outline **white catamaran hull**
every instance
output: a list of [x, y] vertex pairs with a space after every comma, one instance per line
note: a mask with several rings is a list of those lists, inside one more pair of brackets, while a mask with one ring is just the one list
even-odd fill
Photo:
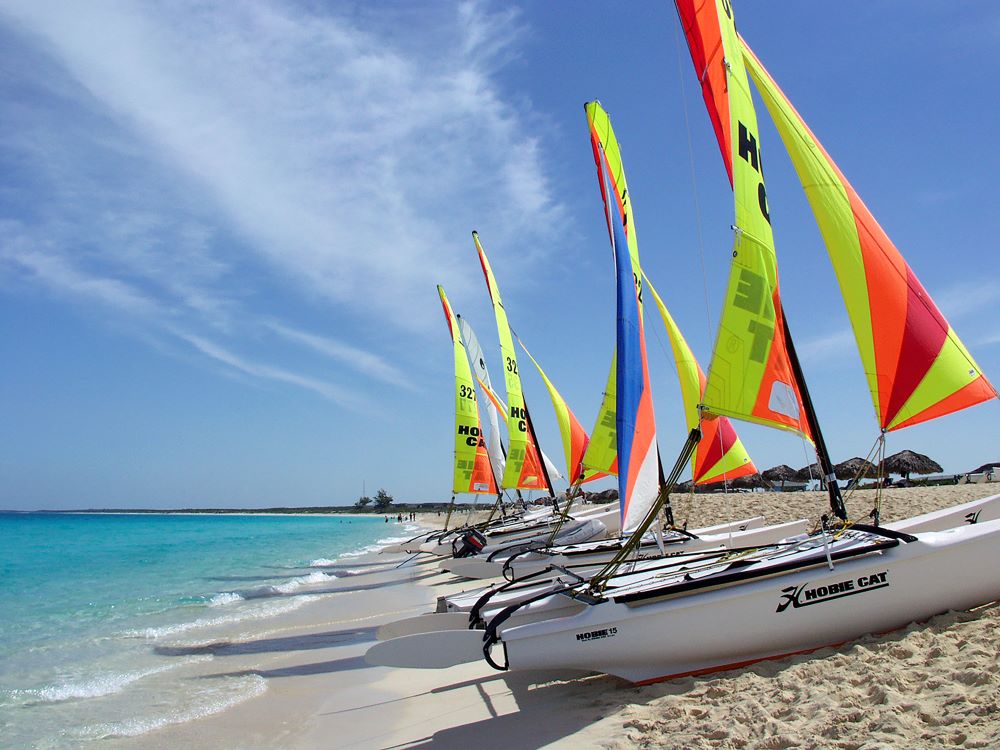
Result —
[[[476, 557], [442, 560], [440, 567], [458, 576], [474, 579], [487, 579], [505, 575], [505, 565], [511, 554], [490, 554], [485, 550]], [[606, 537], [597, 541], [580, 542], [558, 539], [554, 546], [558, 548], [548, 552], [568, 551], [574, 553], [574, 558], [570, 564], [606, 561], [621, 547], [621, 537], [613, 538]], [[556, 561], [553, 555], [540, 551], [517, 556], [518, 567], [510, 566], [513, 580], [552, 564], [566, 565], [566, 560]], [[691, 535], [698, 537], [713, 534], [727, 534], [759, 528], [763, 525], [764, 516], [750, 518], [690, 531]], [[647, 546], [660, 552], [650, 533]], [[591, 549], [596, 555], [592, 560], [584, 558]]]
[[912, 534], [928, 531], [937, 531], [955, 527], [965, 524], [973, 524], [1000, 519], [1000, 494], [991, 496], [909, 518], [884, 524], [889, 529]]
[[[490, 528], [490, 532], [499, 532], [505, 528], [516, 528], [546, 518], [552, 514], [552, 509], [548, 507], [543, 507], [516, 514], [497, 521]], [[451, 533], [443, 530], [433, 530], [419, 535], [398, 545], [399, 550], [412, 554], [422, 551], [421, 547], [428, 542]], [[397, 545], [393, 545], [388, 551], [396, 551]]]
[[[395, 638], [400, 635], [411, 636], [405, 640], [401, 639], [394, 647], [381, 644], [373, 648], [372, 662], [387, 666], [403, 666], [401, 659], [414, 667], [412, 651], [419, 652], [427, 646], [420, 641], [420, 634], [436, 631], [460, 631], [469, 628], [468, 613], [491, 587], [484, 588], [460, 593], [439, 600], [439, 613], [398, 621], [382, 627], [377, 635], [379, 639]], [[565, 596], [543, 596], [547, 593], [565, 587], [572, 579], [546, 578], [530, 584], [521, 584], [493, 595], [480, 613], [481, 619], [488, 622], [506, 607], [542, 595], [541, 599], [519, 609], [507, 620], [503, 633], [513, 633], [512, 628], [530, 623], [582, 614], [594, 608]], [[978, 528], [1000, 517], [1000, 494], [889, 524], [895, 530], [911, 533], [929, 531], [945, 531], [949, 534], [960, 534], [966, 528]], [[460, 645], [456, 636], [456, 654], [451, 659], [475, 660], [477, 656], [464, 640]], [[871, 626], [867, 631], [855, 629], [850, 637], [879, 630]], [[444, 649], [447, 639], [435, 640], [435, 647]], [[987, 591], [979, 601], [988, 601], [991, 594]], [[947, 524], [965, 524], [949, 531]], [[976, 562], [968, 570], [978, 570], [980, 565]], [[838, 563], [834, 573], [839, 572], [842, 564]], [[910, 620], [919, 619], [919, 615], [913, 615]], [[992, 596], [1000, 596], [998, 589]], [[744, 661], [756, 660], [748, 657]]]
[[[469, 615], [484, 595], [495, 589], [489, 586], [444, 597], [439, 600], [437, 613], [402, 619], [379, 628], [375, 636], [379, 641], [403, 636], [445, 630], [463, 630], [470, 627]], [[487, 621], [501, 609], [562, 588], [576, 579], [571, 576], [560, 576], [559, 571], [553, 571], [551, 575], [533, 582], [520, 584], [508, 590], [496, 592], [482, 608], [481, 618]], [[567, 597], [550, 597], [518, 610], [508, 622], [512, 625], [564, 615], [579, 608], [579, 603]], [[766, 543], [804, 532], [808, 523], [804, 521], [797, 521], [761, 529], [733, 533], [734, 541], [741, 546]], [[683, 545], [683, 552], [726, 548], [720, 543], [699, 545], [700, 539], [693, 539]], [[587, 579], [603, 567], [605, 561], [585, 567], [573, 567], [573, 574]], [[642, 569], [644, 564], [658, 565], [660, 558], [657, 554], [637, 564], [636, 569]], [[754, 537], [754, 533], [764, 533], [770, 537], [768, 542], [761, 541], [763, 537]], [[739, 533], [752, 536], [739, 537]]]
[[[523, 544], [544, 541], [550, 536], [558, 520], [553, 516], [514, 527], [486, 531], [487, 549], [495, 550], [499, 547], [518, 543]], [[589, 509], [583, 513], [575, 513], [572, 520], [564, 522], [560, 533], [566, 534], [589, 521], [599, 521], [602, 527], [590, 526], [594, 534], [618, 534], [620, 527], [619, 510], [615, 507], [602, 506], [594, 510]], [[440, 542], [432, 541], [420, 545], [420, 551], [444, 557], [451, 557], [453, 553], [452, 542], [455, 537], [448, 537]]]
[[[669, 552], [675, 547], [688, 551], [724, 547], [731, 548], [770, 544], [789, 537], [806, 533], [811, 525], [803, 518], [795, 521], [753, 529], [728, 533], [704, 534], [668, 547]], [[537, 554], [532, 556], [526, 555], [514, 559], [509, 566], [511, 580], [517, 580], [552, 566], [572, 566], [573, 572], [587, 578], [612, 559], [618, 550], [607, 550], [579, 556], [566, 554], [552, 555]], [[640, 557], [660, 557], [660, 550], [655, 544], [640, 548]]]
[[648, 602], [621, 603], [610, 601], [585, 607], [575, 615], [500, 628], [501, 641], [510, 669], [567, 668], [593, 670], [640, 682], [719, 670], [844, 642], [865, 634], [890, 631], [946, 611], [966, 609], [1000, 597], [1000, 520], [921, 535], [916, 540], [890, 549], [837, 563], [831, 572], [825, 565], [739, 584]]

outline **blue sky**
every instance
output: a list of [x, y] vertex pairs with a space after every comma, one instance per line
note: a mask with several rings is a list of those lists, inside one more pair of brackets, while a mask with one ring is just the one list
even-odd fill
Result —
[[[613, 273], [582, 105], [598, 97], [611, 114], [625, 159], [643, 264], [706, 368], [731, 247], [732, 198], [673, 9], [669, 3], [399, 3], [1, 2], [0, 7], [0, 441], [0, 508], [242, 506], [343, 504], [383, 486], [402, 501], [449, 498], [453, 396], [450, 347], [434, 288], [440, 282], [487, 348], [496, 348], [496, 333], [470, 233], [477, 228], [493, 265], [512, 324], [587, 427], [594, 419], [613, 346]], [[1000, 40], [1000, 9], [993, 3], [857, 2], [836, 5], [737, 2], [738, 27], [881, 222], [993, 382], [1000, 381], [1000, 218], [995, 191], [997, 102], [994, 63]], [[786, 309], [834, 460], [867, 453], [878, 431], [835, 279], [804, 197], [772, 128], [761, 134]], [[890, 435], [889, 451], [914, 448], [957, 473], [1000, 458], [997, 402]], [[660, 444], [668, 464], [685, 437], [678, 390], [657, 322], [647, 323]], [[790, 435], [737, 425], [758, 467], [812, 462], [805, 445]], [[555, 425], [541, 381], [528, 373], [524, 386], [544, 448], [562, 465]]]

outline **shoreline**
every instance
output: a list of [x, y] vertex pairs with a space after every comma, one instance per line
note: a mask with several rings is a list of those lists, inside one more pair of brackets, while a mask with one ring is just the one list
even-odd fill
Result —
[[[139, 737], [105, 740], [107, 747], [159, 749], [173, 747], [289, 748], [293, 750], [335, 745], [339, 748], [468, 747], [487, 748], [588, 747], [890, 747], [900, 743], [987, 747], [1000, 745], [1000, 670], [996, 670], [995, 634], [1000, 626], [1000, 609], [993, 603], [965, 613], [950, 612], [885, 635], [867, 635], [841, 646], [700, 677], [689, 677], [638, 687], [613, 677], [575, 673], [496, 672], [482, 661], [438, 671], [368, 667], [363, 658], [379, 624], [433, 610], [436, 597], [481, 587], [484, 582], [459, 580], [437, 568], [437, 560], [417, 560], [396, 568], [407, 554], [373, 552], [325, 567], [356, 571], [326, 588], [331, 594], [261, 624], [253, 637], [204, 645], [201, 652], [212, 656], [205, 669], [207, 677], [257, 675], [267, 684], [262, 694], [204, 718], [167, 726]], [[698, 494], [696, 507], [686, 508], [692, 526], [766, 508], [769, 522], [794, 518], [807, 506], [822, 509], [826, 493], [736, 493], [709, 504]], [[900, 488], [884, 501], [884, 521], [995, 494], [1000, 485], [956, 485], [947, 488]], [[857, 492], [847, 504], [860, 517], [871, 500]]]

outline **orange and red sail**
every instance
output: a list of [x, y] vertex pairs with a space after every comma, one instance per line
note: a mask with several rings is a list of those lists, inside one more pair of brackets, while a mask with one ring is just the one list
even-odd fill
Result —
[[905, 260], [831, 158], [742, 38], [741, 55], [791, 157], [816, 218], [835, 269], [855, 335], [880, 428], [890, 431], [922, 422], [998, 397], [995, 388], [991, 385]]

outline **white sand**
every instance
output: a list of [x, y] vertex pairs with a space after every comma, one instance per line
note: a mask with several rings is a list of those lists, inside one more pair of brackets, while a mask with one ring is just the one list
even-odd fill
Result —
[[[161, 729], [138, 738], [101, 743], [109, 747], [174, 748], [390, 748], [413, 747], [526, 749], [542, 747], [789, 748], [1000, 747], [1000, 660], [996, 646], [1000, 613], [994, 604], [969, 613], [950, 613], [882, 637], [868, 636], [847, 645], [713, 675], [680, 679], [638, 688], [612, 677], [545, 673], [499, 673], [482, 662], [440, 671], [369, 668], [362, 659], [378, 624], [432, 609], [438, 595], [476, 587], [439, 571], [433, 563], [411, 564], [397, 570], [390, 564], [362, 567], [379, 556], [347, 562], [365, 573], [334, 582], [342, 591], [263, 624], [260, 635], [210, 647], [206, 675], [259, 673], [268, 682], [265, 694], [205, 718]], [[674, 507], [693, 526], [760, 513], [775, 521], [806, 515], [814, 520], [824, 509], [825, 497], [819, 493], [755, 493], [680, 499]], [[908, 516], [995, 493], [998, 484], [892, 490], [883, 508], [883, 520]], [[871, 495], [858, 493], [848, 503], [854, 517], [863, 517], [871, 507]]]

